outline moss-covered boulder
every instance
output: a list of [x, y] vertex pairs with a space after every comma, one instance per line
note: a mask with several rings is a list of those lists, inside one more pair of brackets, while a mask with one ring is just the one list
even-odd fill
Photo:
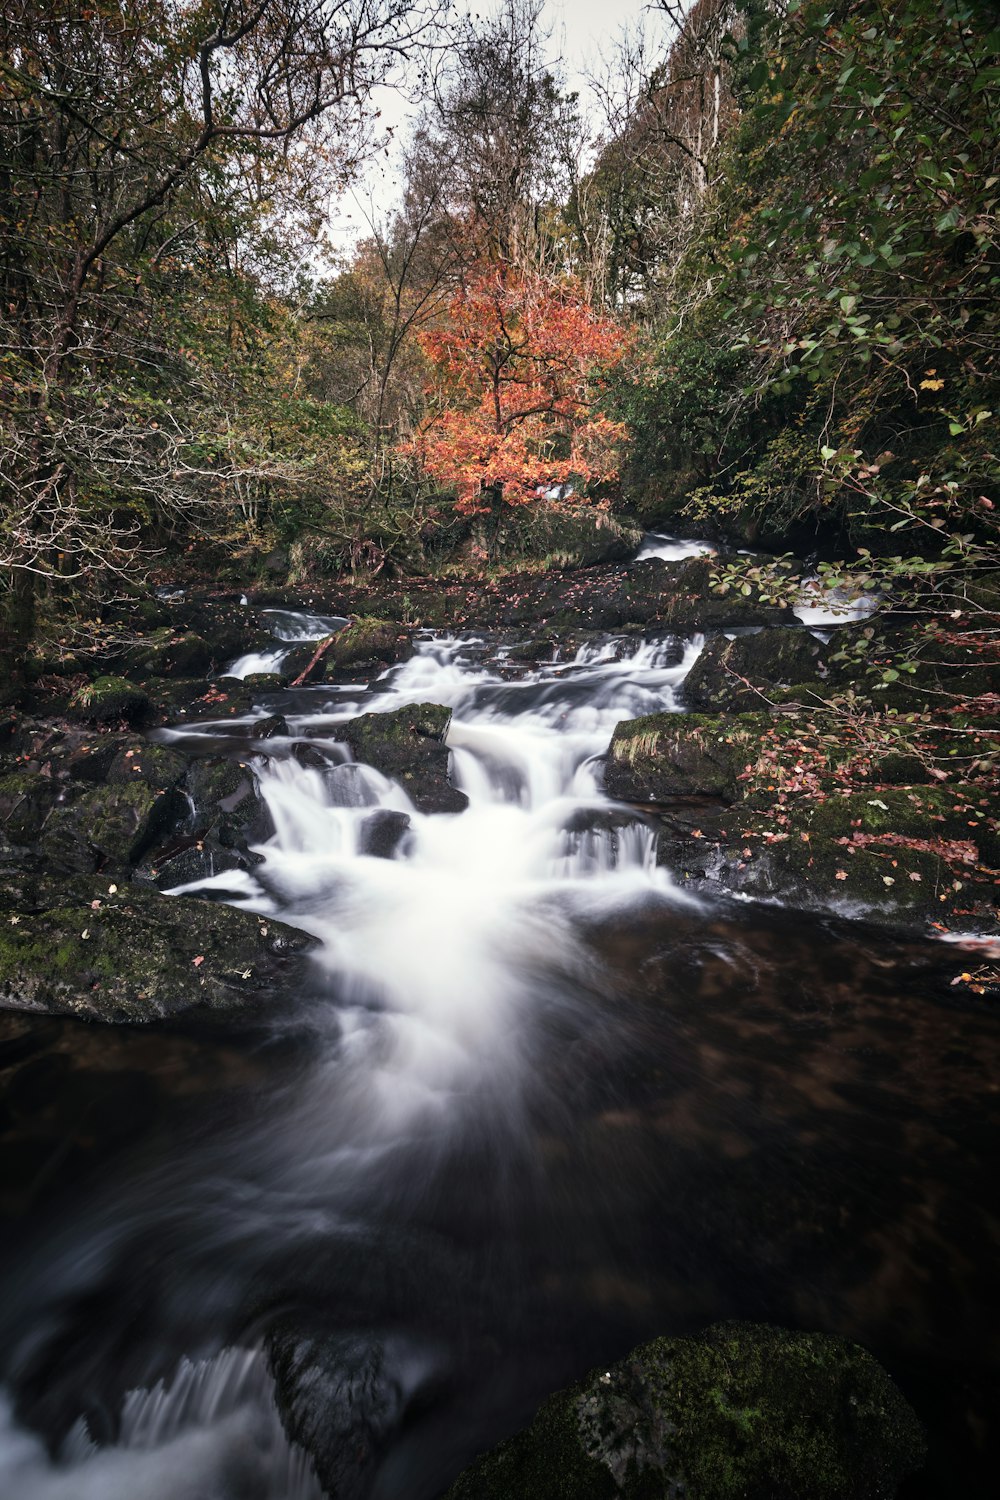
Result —
[[465, 794], [453, 787], [449, 779], [450, 753], [445, 743], [452, 712], [449, 708], [432, 704], [417, 704], [389, 713], [372, 713], [350, 720], [338, 727], [335, 737], [349, 744], [357, 760], [372, 767], [401, 785], [418, 809], [424, 812], [460, 812], [469, 804]]
[[889, 1500], [906, 1474], [921, 1465], [924, 1444], [916, 1416], [886, 1373], [865, 1349], [840, 1338], [737, 1323], [716, 1325], [698, 1338], [661, 1338], [641, 1347], [609, 1369], [595, 1371], [576, 1386], [547, 1400], [528, 1429], [477, 1461], [449, 1490], [447, 1500], [662, 1500], [684, 1496], [706, 1500]]
[[674, 562], [650, 559], [635, 563], [629, 569], [630, 596], [637, 601], [643, 594], [656, 596], [655, 619], [665, 627], [687, 630], [700, 629], [722, 629], [745, 626], [796, 625], [796, 619], [790, 607], [761, 602], [753, 593], [744, 595], [739, 589], [720, 594], [713, 584], [713, 575], [719, 567], [718, 560], [711, 556], [696, 556]]
[[121, 668], [132, 678], [177, 677], [198, 677], [209, 672], [213, 665], [213, 648], [201, 635], [191, 630], [175, 630], [169, 626], [156, 631], [146, 639], [129, 646], [120, 659]]
[[683, 691], [685, 701], [698, 711], [713, 712], [723, 709], [739, 712], [766, 708], [774, 689], [812, 681], [825, 672], [825, 647], [811, 633], [798, 629], [770, 628], [732, 638], [722, 634], [708, 640], [684, 682]]
[[73, 696], [70, 706], [73, 713], [81, 721], [94, 724], [118, 723], [141, 724], [149, 719], [151, 707], [150, 697], [142, 688], [122, 677], [114, 676], [102, 676], [79, 689]]
[[117, 890], [105, 880], [77, 879], [66, 882], [44, 882], [0, 895], [0, 1007], [73, 1016], [108, 1022], [145, 1022], [200, 1006], [226, 1010], [252, 1002], [278, 985], [302, 983], [305, 973], [303, 961], [314, 941], [297, 930], [225, 906], [186, 899], [173, 899], [133, 887]]
[[512, 509], [502, 520], [497, 545], [498, 554], [506, 559], [521, 558], [545, 561], [558, 568], [587, 567], [606, 562], [623, 561], [634, 555], [642, 543], [642, 534], [637, 528], [624, 524], [606, 512], [587, 505], [563, 506], [542, 503]]
[[400, 626], [391, 620], [369, 617], [361, 617], [352, 621], [337, 634], [321, 658], [323, 673], [327, 680], [334, 680], [346, 669], [390, 664], [395, 660], [400, 633]]
[[715, 796], [732, 802], [740, 795], [740, 777], [747, 765], [748, 755], [756, 759], [756, 747], [771, 721], [767, 714], [744, 714], [731, 721], [723, 716], [660, 713], [621, 723], [616, 727], [606, 759], [605, 782], [608, 793], [617, 800], [640, 803], [657, 803], [688, 796]]
[[152, 701], [152, 721], [158, 724], [171, 723], [181, 720], [228, 719], [244, 717], [253, 709], [253, 698], [240, 679], [223, 678], [211, 682], [201, 679], [159, 680], [143, 682], [142, 686]]
[[47, 819], [39, 840], [40, 853], [51, 868], [68, 872], [88, 873], [100, 869], [122, 872], [138, 862], [150, 847], [175, 824], [183, 809], [183, 801], [170, 789], [160, 789], [137, 777], [133, 782], [99, 786], [84, 792], [73, 801], [56, 807]]
[[264, 842], [274, 834], [274, 823], [260, 794], [256, 779], [245, 763], [208, 756], [191, 762], [185, 780], [186, 810], [173, 835], [154, 846], [134, 871], [134, 879], [166, 891], [233, 870], [247, 870], [260, 862], [260, 856], [251, 852], [253, 846]]
[[60, 788], [51, 776], [38, 771], [19, 770], [0, 776], [0, 836], [5, 843], [15, 846], [30, 846], [36, 842], [47, 819], [59, 798]]

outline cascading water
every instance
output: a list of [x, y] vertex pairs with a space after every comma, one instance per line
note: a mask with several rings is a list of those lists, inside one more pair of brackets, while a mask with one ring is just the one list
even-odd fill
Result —
[[348, 623], [346, 617], [313, 615], [297, 611], [270, 609], [262, 611], [271, 635], [284, 645], [266, 650], [245, 653], [229, 665], [224, 676], [241, 679], [253, 674], [278, 673], [291, 648], [295, 644], [321, 640]]
[[[401, 1203], [473, 1134], [489, 1139], [495, 1163], [526, 1129], [526, 1103], [537, 1090], [538, 1027], [600, 1028], [580, 998], [601, 981], [601, 963], [582, 939], [587, 923], [636, 902], [692, 907], [655, 862], [655, 835], [636, 814], [614, 806], [601, 792], [598, 759], [620, 719], [669, 708], [702, 642], [612, 640], [580, 649], [572, 660], [518, 673], [481, 640], [431, 637], [417, 641], [412, 657], [366, 688], [302, 690], [285, 709], [290, 737], [269, 742], [254, 767], [275, 828], [253, 873], [226, 873], [173, 893], [213, 895], [302, 927], [320, 939], [316, 960], [320, 990], [337, 998], [309, 1012], [322, 1044], [308, 1083], [242, 1150], [252, 1164], [233, 1181], [224, 1148], [207, 1185], [136, 1187], [134, 1219], [160, 1218], [167, 1242], [177, 1217], [199, 1219], [199, 1245], [247, 1271], [324, 1236], [366, 1240], [373, 1201]], [[0, 1474], [17, 1474], [22, 1500], [177, 1496], [177, 1500], [312, 1500], [316, 1486], [306, 1463], [281, 1435], [260, 1354], [225, 1348], [194, 1363], [186, 1362], [126, 1399], [115, 1443], [98, 1449], [81, 1422], [52, 1466], [28, 1437], [10, 1428]], [[422, 815], [400, 785], [353, 761], [330, 731], [361, 712], [386, 712], [427, 701], [451, 707], [452, 779], [468, 798], [467, 810], [453, 815]], [[391, 812], [404, 832], [391, 859], [366, 854], [366, 826]], [[279, 622], [285, 639], [317, 639], [330, 622], [290, 617]], [[101, 1229], [92, 1242], [92, 1257], [105, 1274], [122, 1248]], [[215, 746], [217, 726], [163, 732], [165, 738]], [[303, 767], [288, 751], [304, 737], [329, 765]]]
[[[191, 753], [250, 764], [273, 823], [251, 865], [175, 891], [176, 899], [219, 899], [308, 930], [317, 940], [308, 988], [257, 1016], [191, 1018], [190, 1032], [102, 1033], [94, 1051], [118, 1050], [140, 1081], [175, 1043], [181, 1060], [163, 1120], [30, 1220], [6, 1266], [0, 1357], [11, 1404], [0, 1405], [0, 1496], [8, 1500], [340, 1500], [436, 1500], [470, 1459], [528, 1421], [545, 1395], [660, 1332], [691, 1332], [726, 1317], [838, 1332], [870, 1347], [895, 1375], [931, 1392], [920, 1415], [940, 1413], [942, 1466], [918, 1494], [993, 1495], [995, 1464], [981, 1489], [964, 1432], [986, 1431], [999, 1356], [984, 1330], [995, 1301], [995, 1226], [987, 1218], [995, 1170], [987, 1125], [998, 1064], [995, 1018], [941, 1003], [924, 949], [778, 911], [694, 901], [655, 864], [658, 827], [601, 792], [600, 759], [618, 720], [671, 708], [699, 642], [606, 638], [529, 669], [508, 639], [421, 637], [407, 659], [370, 684], [289, 689], [268, 698], [289, 734], [255, 740], [255, 717], [160, 732]], [[469, 800], [462, 813], [423, 814], [404, 787], [354, 759], [337, 734], [348, 719], [430, 703], [450, 707], [451, 780]], [[274, 623], [283, 641], [317, 639], [332, 622], [291, 615]], [[50, 1045], [85, 1052], [79, 1028]], [[34, 1066], [44, 1108], [47, 1053]], [[75, 1128], [90, 1134], [89, 1103]]]

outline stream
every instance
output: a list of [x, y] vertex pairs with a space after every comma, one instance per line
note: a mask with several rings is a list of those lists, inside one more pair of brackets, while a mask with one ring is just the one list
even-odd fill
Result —
[[[672, 708], [702, 639], [607, 637], [542, 666], [517, 662], [508, 637], [418, 635], [411, 655], [370, 683], [288, 689], [268, 697], [290, 734], [255, 741], [253, 718], [158, 731], [187, 753], [236, 755], [252, 764], [275, 827], [252, 871], [228, 871], [170, 894], [222, 900], [306, 930], [318, 940], [308, 992], [249, 1020], [185, 1018], [151, 1034], [121, 1027], [113, 1047], [152, 1098], [141, 1128], [9, 1226], [2, 1252], [0, 1496], [13, 1500], [321, 1500], [309, 1458], [282, 1431], [268, 1361], [274, 1350], [308, 1347], [342, 1500], [434, 1500], [473, 1456], [528, 1420], [544, 1395], [657, 1333], [688, 1333], [730, 1316], [839, 1333], [869, 1346], [912, 1400], [931, 1437], [929, 1469], [903, 1495], [992, 1494], [989, 1454], [1000, 1384], [994, 1126], [1000, 1045], [993, 1016], [951, 998], [933, 945], [773, 908], [695, 897], [656, 865], [656, 826], [603, 794], [600, 759], [618, 721]], [[451, 780], [470, 800], [461, 814], [420, 814], [402, 786], [355, 762], [334, 731], [349, 718], [422, 703], [450, 706]], [[277, 669], [289, 642], [319, 639], [332, 619], [280, 612], [274, 650], [232, 663], [235, 675]], [[83, 1030], [79, 1068], [107, 1067], [95, 1029], [48, 1019], [33, 1024], [38, 1046], [63, 1055]], [[392, 833], [388, 858], [372, 853], [375, 831]], [[0, 1048], [25, 1046], [23, 1017]]]

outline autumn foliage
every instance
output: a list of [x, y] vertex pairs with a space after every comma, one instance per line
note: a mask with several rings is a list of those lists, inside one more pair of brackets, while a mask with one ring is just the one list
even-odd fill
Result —
[[602, 414], [597, 406], [602, 376], [622, 362], [628, 353], [629, 335], [616, 321], [595, 311], [571, 281], [554, 281], [538, 273], [493, 266], [475, 270], [452, 297], [442, 325], [421, 335], [421, 345], [432, 367], [429, 415], [407, 448], [435, 481], [456, 491], [461, 512], [483, 512], [501, 500], [513, 506], [532, 502], [544, 487], [571, 482], [580, 488], [614, 480], [623, 427]]

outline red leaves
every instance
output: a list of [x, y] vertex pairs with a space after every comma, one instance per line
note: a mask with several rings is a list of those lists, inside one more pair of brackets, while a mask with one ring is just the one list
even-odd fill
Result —
[[573, 283], [490, 265], [470, 276], [450, 302], [446, 325], [420, 338], [433, 369], [432, 399], [436, 409], [407, 447], [438, 482], [458, 489], [459, 509], [471, 513], [486, 510], [497, 496], [515, 506], [540, 499], [545, 488], [576, 479], [588, 483], [614, 479], [623, 428], [595, 410], [601, 371], [620, 365], [628, 351], [629, 335], [615, 321], [596, 313]]

